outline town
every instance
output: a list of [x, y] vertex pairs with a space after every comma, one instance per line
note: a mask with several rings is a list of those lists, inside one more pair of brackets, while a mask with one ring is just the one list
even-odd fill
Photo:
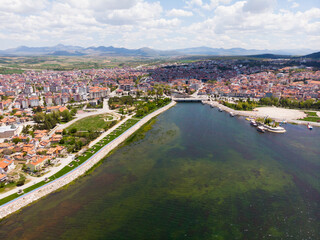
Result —
[[[136, 67], [132, 67], [62, 71], [26, 71], [21, 74], [0, 75], [1, 116], [0, 141], [0, 194], [30, 182], [36, 182], [37, 178], [44, 176], [50, 172], [56, 172], [66, 166], [86, 149], [91, 142], [126, 117], [134, 114], [138, 117], [142, 116], [155, 106], [145, 104], [162, 98], [200, 96], [208, 96], [218, 98], [245, 100], [252, 99], [258, 101], [262, 99], [288, 99], [300, 103], [308, 100], [311, 107], [320, 109], [320, 77], [319, 62], [314, 60], [298, 59], [293, 61], [289, 59], [275, 60], [225, 59], [216, 59], [212, 60], [202, 60], [185, 63], [180, 62]], [[81, 128], [80, 122], [85, 119], [93, 120], [101, 124], [100, 128], [86, 129]]]

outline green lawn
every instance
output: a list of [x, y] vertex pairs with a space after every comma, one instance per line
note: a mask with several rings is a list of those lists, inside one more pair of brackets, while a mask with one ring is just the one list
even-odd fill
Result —
[[319, 118], [316, 112], [305, 112], [307, 115], [308, 116], [300, 120], [311, 122], [320, 122], [320, 116]]
[[84, 118], [76, 122], [67, 128], [67, 130], [69, 130], [76, 127], [77, 131], [99, 131], [103, 130], [109, 126], [111, 122], [109, 121], [113, 119], [113, 116], [109, 114], [100, 114], [102, 115], [97, 115]]
[[24, 70], [13, 68], [6, 68], [0, 67], [0, 74], [20, 74], [24, 72]]
[[316, 112], [305, 112], [308, 116], [309, 117], [318, 117]]

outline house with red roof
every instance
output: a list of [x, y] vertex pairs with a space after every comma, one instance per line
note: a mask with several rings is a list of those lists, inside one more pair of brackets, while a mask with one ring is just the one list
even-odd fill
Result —
[[15, 168], [15, 165], [13, 160], [5, 159], [1, 159], [0, 162], [0, 173], [5, 173]]

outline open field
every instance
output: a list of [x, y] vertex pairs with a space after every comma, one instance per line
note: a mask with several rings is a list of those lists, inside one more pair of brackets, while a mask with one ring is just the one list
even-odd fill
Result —
[[12, 68], [0, 67], [0, 74], [20, 74], [24, 72], [25, 71], [17, 68]]
[[112, 120], [116, 120], [113, 115], [107, 114], [101, 114], [99, 115], [91, 116], [81, 119], [70, 126], [66, 129], [69, 130], [76, 127], [77, 131], [101, 131], [108, 127], [110, 124]]
[[135, 67], [139, 66], [143, 64], [151, 64], [155, 61], [146, 58], [128, 57], [122, 57], [84, 56], [38, 56], [36, 57], [0, 57], [0, 74], [4, 74], [19, 73], [25, 70], [49, 70], [62, 71], [80, 69], [91, 69], [123, 67]]

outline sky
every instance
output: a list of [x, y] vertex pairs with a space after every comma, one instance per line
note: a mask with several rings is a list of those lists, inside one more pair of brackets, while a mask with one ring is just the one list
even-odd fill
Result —
[[0, 49], [14, 48], [22, 45], [35, 47], [42, 46], [51, 46], [59, 44], [74, 45], [85, 47], [94, 46], [108, 46], [123, 47], [135, 49], [144, 47], [165, 50], [204, 46], [216, 48], [277, 49], [306, 49], [320, 50], [320, 0], [179, 0], [165, 0], [161, 1], [153, 0], [0, 0]]

